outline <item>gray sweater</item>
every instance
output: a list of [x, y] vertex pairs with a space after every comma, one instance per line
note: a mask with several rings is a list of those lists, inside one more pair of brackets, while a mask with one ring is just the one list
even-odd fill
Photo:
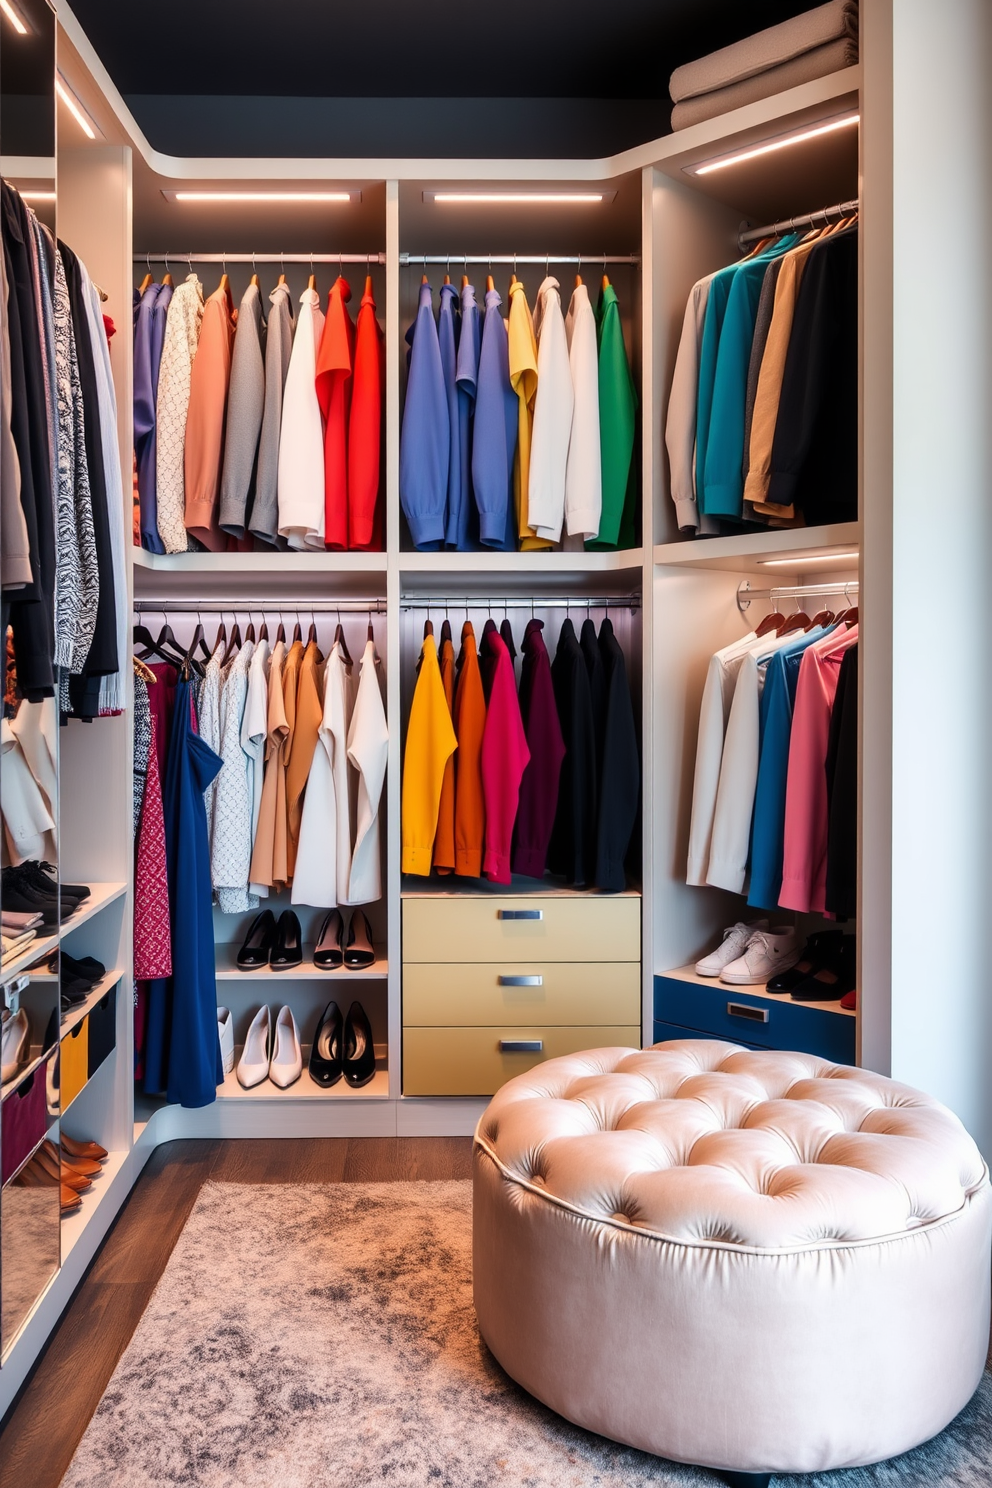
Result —
[[269, 296], [270, 308], [267, 325], [265, 358], [264, 401], [258, 457], [255, 499], [249, 522], [250, 532], [272, 544], [278, 544], [278, 509], [277, 492], [278, 458], [283, 395], [292, 346], [295, 323], [292, 298], [287, 284], [277, 284]]
[[240, 303], [232, 357], [218, 517], [219, 528], [237, 538], [243, 538], [255, 482], [255, 468], [262, 422], [265, 391], [265, 372], [263, 346], [266, 328], [262, 318], [261, 295], [257, 285], [249, 284]]

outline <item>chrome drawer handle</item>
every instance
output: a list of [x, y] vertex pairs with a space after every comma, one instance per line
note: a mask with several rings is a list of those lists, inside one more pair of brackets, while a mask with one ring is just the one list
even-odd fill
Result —
[[500, 1052], [513, 1052], [538, 1053], [543, 1052], [543, 1040], [539, 1039], [530, 1040], [526, 1039], [500, 1039], [499, 1044]]
[[543, 975], [498, 975], [498, 985], [510, 987], [520, 987], [543, 986]]
[[528, 921], [533, 920], [538, 921], [543, 920], [543, 910], [501, 909], [497, 911], [497, 918], [509, 921]]
[[761, 1009], [755, 1007], [727, 1002], [726, 1011], [729, 1016], [743, 1018], [767, 1024], [769, 1020], [769, 1010]]

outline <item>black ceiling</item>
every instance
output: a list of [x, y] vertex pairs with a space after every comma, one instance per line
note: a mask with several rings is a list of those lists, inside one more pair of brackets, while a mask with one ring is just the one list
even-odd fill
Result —
[[[425, 141], [433, 146], [442, 115], [448, 154], [479, 154], [480, 130], [489, 155], [560, 153], [562, 142], [577, 141], [567, 154], [601, 154], [668, 130], [667, 84], [673, 67], [809, 8], [799, 0], [542, 0], [507, 8], [465, 0], [459, 8], [433, 0], [366, 0], [343, 7], [301, 0], [178, 0], [145, 24], [137, 18], [134, 0], [72, 0], [74, 10], [122, 94], [157, 148], [175, 153], [256, 153], [259, 130], [266, 127], [279, 143], [273, 154], [378, 154], [385, 138], [396, 155], [420, 154]], [[349, 126], [348, 112], [336, 108], [326, 120], [332, 139], [318, 123], [322, 111], [298, 107], [303, 100], [368, 100]], [[516, 98], [542, 101], [517, 122], [510, 108], [495, 116], [476, 101]], [[389, 99], [452, 100], [449, 109], [390, 107]], [[597, 101], [587, 128], [576, 122], [576, 102]], [[172, 100], [200, 97], [194, 122]], [[568, 100], [567, 121], [550, 100]], [[251, 98], [268, 100], [252, 112]], [[370, 127], [376, 135], [375, 150], [368, 143]]]

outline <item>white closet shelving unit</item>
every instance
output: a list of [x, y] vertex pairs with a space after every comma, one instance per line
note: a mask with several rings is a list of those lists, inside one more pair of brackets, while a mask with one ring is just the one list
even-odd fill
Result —
[[[94, 1086], [85, 1115], [113, 1154], [98, 1197], [65, 1224], [64, 1262], [0, 1370], [0, 1410], [12, 1399], [152, 1148], [177, 1136], [422, 1135], [469, 1132], [483, 1101], [405, 1098], [401, 1078], [401, 901], [399, 824], [405, 601], [427, 595], [467, 600], [515, 595], [640, 594], [629, 657], [640, 714], [642, 762], [641, 1036], [651, 1040], [654, 976], [687, 965], [741, 906], [739, 898], [685, 886], [684, 871], [696, 719], [707, 657], [744, 628], [735, 597], [742, 578], [756, 587], [858, 576], [861, 583], [862, 723], [861, 1062], [927, 1086], [956, 1107], [984, 1141], [992, 1136], [984, 1092], [984, 1056], [968, 1027], [986, 1025], [963, 950], [941, 987], [939, 1012], [927, 1026], [928, 957], [943, 956], [898, 855], [918, 869], [928, 843], [944, 871], [939, 904], [977, 903], [961, 851], [980, 859], [970, 791], [980, 791], [983, 770], [943, 719], [928, 720], [927, 760], [946, 752], [958, 775], [951, 787], [934, 775], [921, 844], [906, 837], [921, 794], [912, 751], [913, 563], [925, 564], [928, 514], [919, 478], [893, 458], [895, 436], [916, 439], [928, 398], [950, 428], [947, 398], [920, 340], [911, 336], [919, 245], [909, 225], [950, 156], [959, 153], [941, 209], [978, 243], [988, 179], [978, 143], [961, 145], [985, 86], [972, 65], [978, 1], [941, 16], [941, 44], [954, 64], [937, 83], [915, 40], [933, 29], [924, 1], [862, 0], [863, 64], [604, 160], [176, 159], [151, 149], [67, 6], [59, 3], [59, 68], [99, 130], [89, 143], [67, 113], [60, 120], [58, 231], [83, 255], [123, 333], [113, 341], [123, 471], [131, 472], [130, 311], [135, 251], [176, 249], [170, 268], [180, 277], [187, 244], [199, 251], [383, 253], [372, 270], [386, 341], [386, 545], [384, 554], [130, 556], [133, 593], [200, 601], [252, 591], [261, 610], [294, 593], [305, 618], [306, 595], [380, 597], [387, 609], [375, 632], [383, 659], [390, 744], [384, 811], [385, 895], [381, 908], [382, 958], [365, 981], [384, 1065], [370, 1088], [335, 1099], [322, 1093], [225, 1091], [203, 1112], [163, 1108], [134, 1117], [129, 997], [118, 999], [118, 1052]], [[404, 343], [424, 254], [448, 254], [456, 284], [462, 254], [589, 254], [582, 272], [594, 283], [601, 252], [641, 259], [615, 275], [641, 397], [643, 510], [636, 548], [619, 554], [423, 554], [406, 550], [397, 498]], [[686, 296], [697, 277], [734, 259], [741, 219], [759, 224], [860, 196], [862, 520], [835, 527], [688, 541], [676, 532], [662, 435], [667, 398]], [[119, 884], [130, 878], [130, 716], [65, 743], [63, 874]], [[345, 185], [361, 197], [342, 207], [180, 206], [162, 194], [175, 187], [272, 189], [290, 182], [300, 189]], [[465, 207], [424, 200], [432, 186], [603, 189], [612, 201], [582, 206]], [[956, 497], [980, 538], [967, 562], [945, 542], [938, 546], [945, 569], [980, 580], [992, 455], [963, 469]], [[844, 130], [701, 177], [690, 167], [857, 108], [862, 130]], [[976, 349], [952, 380], [976, 444], [991, 378]], [[94, 916], [113, 966], [129, 968], [130, 888]], [[249, 996], [230, 972], [230, 950], [221, 950], [220, 1001]], [[314, 1003], [335, 989], [302, 972], [294, 987]], [[930, 449], [916, 459], [934, 491], [936, 454]], [[899, 130], [912, 140], [920, 162], [893, 148]], [[523, 273], [531, 299], [544, 272], [538, 265]], [[894, 316], [907, 357], [894, 365]], [[917, 107], [924, 77], [932, 88], [928, 111]]]

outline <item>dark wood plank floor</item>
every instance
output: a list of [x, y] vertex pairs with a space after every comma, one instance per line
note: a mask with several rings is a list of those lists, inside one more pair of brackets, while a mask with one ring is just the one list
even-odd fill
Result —
[[365, 1139], [214, 1141], [176, 1141], [157, 1148], [57, 1328], [47, 1350], [0, 1434], [0, 1488], [56, 1488], [160, 1277], [202, 1185], [208, 1180], [235, 1183], [316, 1183], [462, 1179], [470, 1175], [471, 1142], [469, 1138]]

